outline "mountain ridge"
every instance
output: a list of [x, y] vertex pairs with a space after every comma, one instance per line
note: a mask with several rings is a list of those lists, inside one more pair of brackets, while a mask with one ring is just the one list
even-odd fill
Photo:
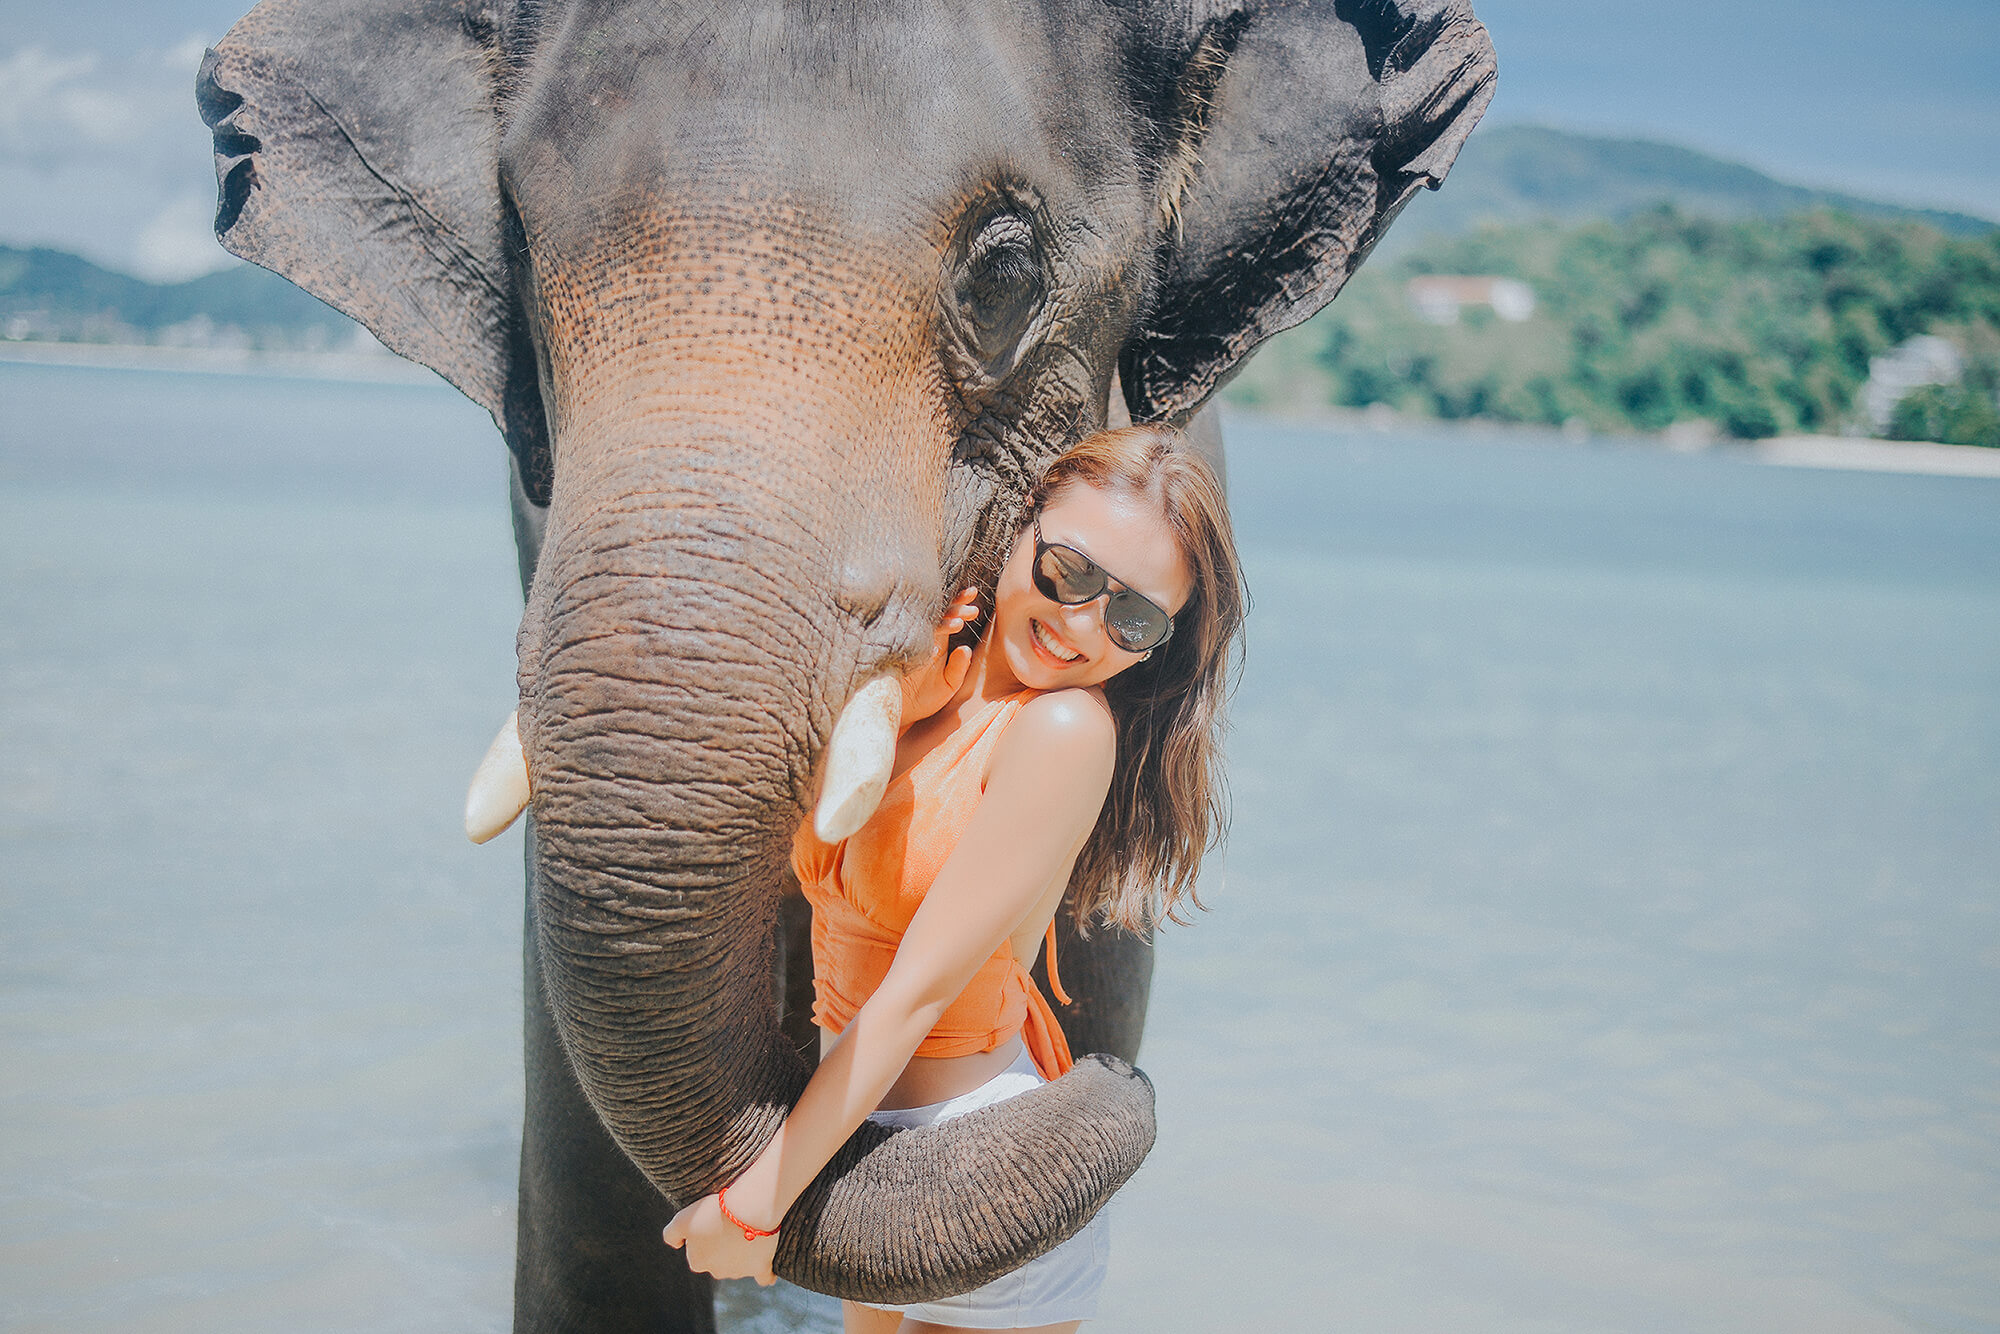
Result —
[[177, 283], [159, 284], [109, 269], [74, 254], [46, 247], [18, 248], [0, 244], [0, 336], [13, 340], [246, 347], [292, 350], [320, 350], [353, 345], [360, 330], [352, 321], [276, 274], [245, 264]]
[[[1597, 136], [1517, 122], [1480, 128], [1467, 143], [1441, 192], [1421, 192], [1378, 247], [1377, 262], [1392, 261], [1441, 236], [1468, 234], [1489, 223], [1624, 221], [1665, 203], [1690, 216], [1724, 220], [1771, 219], [1823, 207], [1869, 219], [1923, 223], [1955, 237], [2000, 230], [2000, 223], [1946, 210], [1915, 208], [1783, 182], [1753, 168], [1678, 145], [1644, 139]], [[10, 339], [318, 350], [357, 345], [358, 326], [280, 277], [247, 264], [179, 283], [156, 284], [109, 269], [62, 250], [0, 246], [0, 336]]]
[[1978, 235], [2000, 228], [2000, 222], [1950, 210], [1910, 206], [1786, 182], [1747, 165], [1681, 145], [1649, 139], [1589, 135], [1524, 121], [1479, 128], [1470, 138], [1440, 191], [1419, 194], [1385, 238], [1380, 251], [1393, 255], [1436, 236], [1469, 232], [1483, 223], [1620, 221], [1666, 202], [1683, 213], [1722, 220], [1773, 219], [1822, 207], [1871, 219], [1919, 222], [1954, 236]]

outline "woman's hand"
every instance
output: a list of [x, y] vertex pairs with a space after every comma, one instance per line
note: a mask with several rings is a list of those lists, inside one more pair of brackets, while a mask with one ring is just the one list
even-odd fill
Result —
[[973, 657], [972, 647], [962, 645], [953, 650], [948, 643], [952, 635], [976, 619], [980, 613], [978, 589], [968, 588], [962, 590], [948, 608], [935, 633], [933, 655], [927, 663], [903, 676], [903, 708], [901, 728], [905, 731], [916, 722], [935, 714], [951, 700], [963, 682]]
[[663, 1231], [663, 1239], [669, 1247], [683, 1248], [689, 1268], [720, 1279], [749, 1277], [764, 1287], [775, 1282], [771, 1267], [778, 1241], [776, 1234], [747, 1241], [742, 1230], [723, 1217], [718, 1196], [711, 1193], [677, 1213]]

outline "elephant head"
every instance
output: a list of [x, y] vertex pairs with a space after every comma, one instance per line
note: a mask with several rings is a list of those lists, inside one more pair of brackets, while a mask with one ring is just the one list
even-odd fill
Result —
[[[596, 1113], [661, 1193], [684, 1202], [731, 1180], [772, 1135], [808, 1074], [777, 1027], [768, 963], [787, 846], [816, 795], [836, 721], [864, 683], [926, 655], [943, 598], [996, 560], [1037, 470], [1116, 407], [1137, 419], [1187, 420], [1260, 342], [1328, 302], [1414, 190], [1438, 183], [1492, 93], [1492, 48], [1462, 0], [891, 0], [840, 7], [783, 0], [265, 0], [206, 59], [197, 91], [217, 146], [222, 241], [356, 317], [392, 349], [435, 369], [493, 414], [512, 452], [519, 503], [541, 535], [519, 639], [520, 735], [533, 790], [540, 959], [563, 1044]], [[865, 1128], [787, 1219], [779, 1269], [823, 1290], [881, 1300], [935, 1297], [1016, 1265], [1079, 1227], [1151, 1142], [1151, 1091], [1128, 1066], [1102, 1060], [1006, 1107], [896, 1140]], [[887, 1200], [924, 1245], [885, 1241], [868, 1211]], [[955, 1211], [970, 1185], [988, 1206], [976, 1220]]]

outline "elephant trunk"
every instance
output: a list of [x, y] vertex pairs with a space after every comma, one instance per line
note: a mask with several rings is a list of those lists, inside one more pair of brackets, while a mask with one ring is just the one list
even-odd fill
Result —
[[[711, 513], [691, 502], [630, 523], [613, 522], [551, 534], [536, 590], [549, 593], [524, 624], [522, 737], [531, 770], [537, 835], [540, 941], [552, 1010], [583, 1086], [625, 1149], [669, 1197], [684, 1202], [712, 1189], [717, 1172], [744, 1166], [779, 1125], [807, 1075], [772, 1023], [771, 949], [784, 846], [776, 831], [797, 804], [794, 757], [809, 745], [780, 720], [804, 717], [798, 684], [785, 680], [769, 644], [745, 632], [776, 628], [741, 606], [735, 632], [719, 628], [729, 604], [714, 563], [757, 565], [744, 534], [724, 535]], [[709, 543], [724, 550], [723, 563], [697, 555]], [[539, 644], [524, 642], [539, 619]]]
[[[941, 573], [858, 578], [896, 591], [856, 609], [853, 550], [882, 551], [880, 534], [850, 544], [763, 484], [717, 480], [714, 443], [651, 460], [655, 484], [640, 494], [593, 491], [589, 478], [631, 477], [598, 459], [674, 433], [656, 416], [623, 441], [563, 439], [555, 508], [522, 632], [520, 734], [531, 774], [537, 837], [539, 949], [552, 1012], [583, 1089], [619, 1144], [667, 1197], [683, 1204], [732, 1181], [772, 1138], [809, 1076], [783, 1036], [771, 981], [783, 869], [792, 835], [810, 806], [832, 723], [858, 684], [927, 651]], [[1041, 1253], [1078, 1230], [1138, 1166], [1153, 1139], [1152, 1089], [1143, 1076], [1115, 1058], [1093, 1057], [1044, 1089], [929, 1130], [893, 1133], [865, 1124], [785, 1218], [778, 1271], [822, 1292], [875, 1301], [922, 1301], [966, 1290]], [[832, 483], [803, 479], [800, 494]]]

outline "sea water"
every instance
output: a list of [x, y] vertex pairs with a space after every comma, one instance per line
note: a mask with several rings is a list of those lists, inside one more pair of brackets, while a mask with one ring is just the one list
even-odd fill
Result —
[[[1256, 604], [1230, 754], [1237, 818], [1195, 925], [1164, 932], [1142, 1063], [1159, 1086], [1160, 1142], [1120, 1200], [1102, 1330], [2000, 1331], [2000, 482], [1762, 468], [1741, 456], [1453, 432], [1382, 434], [1275, 427], [1233, 423], [1231, 493]], [[511, 704], [516, 586], [500, 442], [483, 415], [445, 388], [0, 365], [0, 1325], [19, 1330], [505, 1330], [519, 1113], [519, 834], [474, 850], [458, 830], [464, 779]], [[724, 1329], [835, 1328], [824, 1298], [726, 1284]]]

